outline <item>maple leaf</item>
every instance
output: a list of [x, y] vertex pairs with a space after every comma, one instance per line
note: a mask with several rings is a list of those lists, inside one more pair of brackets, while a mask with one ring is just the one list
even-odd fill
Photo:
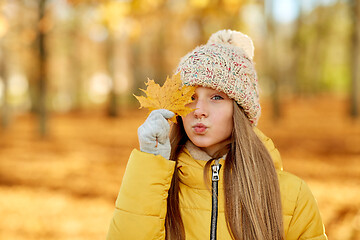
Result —
[[146, 94], [146, 97], [142, 96], [138, 96], [134, 95], [140, 103], [140, 108], [148, 108], [150, 112], [157, 109], [166, 109], [171, 111], [175, 113], [175, 116], [173, 118], [169, 119], [175, 123], [176, 123], [176, 116], [185, 116], [189, 113], [195, 110], [189, 107], [184, 106], [192, 102], [191, 98], [195, 92], [196, 87], [192, 86], [183, 86], [180, 77], [180, 72], [171, 78], [168, 77], [162, 87], [158, 84], [157, 84], [152, 80], [148, 79], [148, 82], [146, 83], [147, 89], [139, 89]]

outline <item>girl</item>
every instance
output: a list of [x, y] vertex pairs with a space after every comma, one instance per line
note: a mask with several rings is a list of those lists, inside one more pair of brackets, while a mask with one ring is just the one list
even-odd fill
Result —
[[268, 240], [281, 239], [305, 239], [320, 240], [327, 239], [315, 199], [304, 181], [282, 170], [280, 155], [270, 139], [263, 134], [255, 127], [260, 116], [260, 109], [256, 74], [252, 60], [254, 48], [251, 39], [242, 33], [223, 29], [212, 36], [207, 44], [196, 48], [181, 60], [177, 72], [180, 72], [183, 84], [197, 86], [190, 107], [196, 110], [184, 117], [177, 117], [178, 123], [173, 125], [169, 136], [170, 127], [167, 120], [175, 114], [165, 109], [154, 110], [138, 130], [140, 150], [132, 150], [116, 203], [116, 208], [110, 227], [107, 239], [127, 239], [131, 240], [150, 239], [202, 239], [264, 239]]

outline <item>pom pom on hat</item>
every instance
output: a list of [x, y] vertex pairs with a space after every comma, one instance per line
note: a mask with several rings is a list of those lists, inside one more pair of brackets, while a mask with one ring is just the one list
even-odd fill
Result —
[[180, 62], [176, 72], [180, 72], [182, 81], [184, 85], [208, 87], [225, 93], [230, 98], [234, 100], [243, 108], [246, 115], [253, 126], [257, 124], [261, 111], [259, 100], [257, 77], [252, 59], [254, 50], [253, 43], [249, 37], [239, 32], [228, 30], [221, 30], [211, 36], [207, 44], [195, 48], [194, 50], [183, 57]]
[[212, 34], [207, 43], [208, 44], [218, 43], [223, 44], [230, 44], [238, 47], [243, 49], [246, 53], [250, 59], [253, 59], [254, 53], [254, 46], [252, 41], [251, 38], [244, 34], [240, 32], [231, 30], [222, 30]]

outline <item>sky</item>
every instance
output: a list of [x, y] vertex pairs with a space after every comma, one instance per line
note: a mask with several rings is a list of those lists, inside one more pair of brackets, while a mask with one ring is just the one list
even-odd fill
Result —
[[328, 5], [337, 2], [337, 0], [272, 0], [274, 1], [273, 10], [274, 16], [276, 20], [276, 21], [285, 23], [294, 21], [295, 20], [299, 13], [299, 6], [301, 2], [303, 8], [305, 12], [311, 11], [313, 9], [317, 6], [322, 5]]

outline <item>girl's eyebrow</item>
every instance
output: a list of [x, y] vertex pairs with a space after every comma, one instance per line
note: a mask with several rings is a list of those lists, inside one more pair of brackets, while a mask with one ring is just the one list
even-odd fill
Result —
[[221, 95], [223, 96], [227, 96], [228, 95], [224, 93], [219, 91], [217, 91], [213, 93]]

